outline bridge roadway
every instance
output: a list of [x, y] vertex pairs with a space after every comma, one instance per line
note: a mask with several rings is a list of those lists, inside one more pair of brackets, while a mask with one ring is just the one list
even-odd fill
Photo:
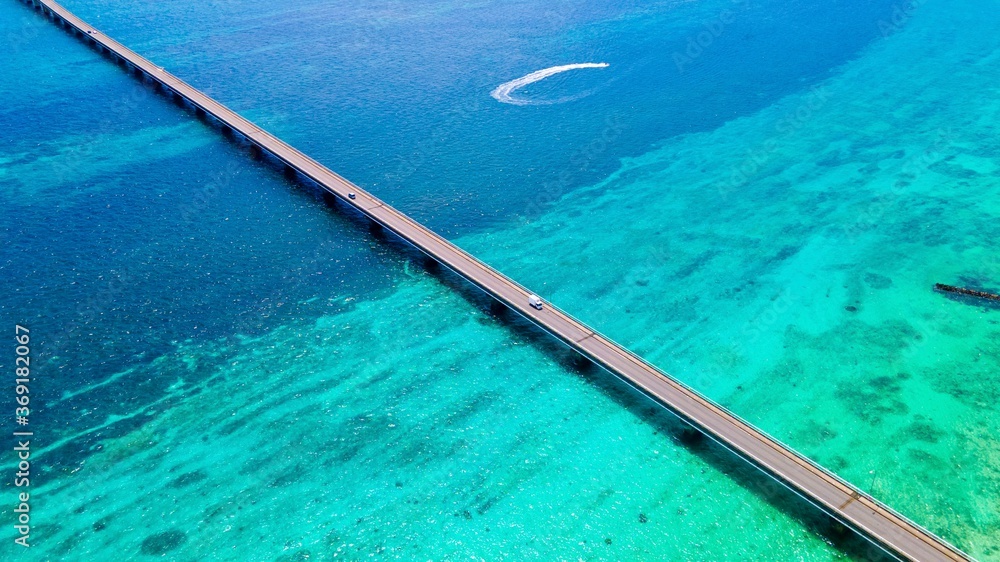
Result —
[[641, 391], [719, 443], [759, 468], [828, 514], [898, 558], [919, 561], [972, 560], [966, 554], [745, 421], [552, 305], [538, 311], [527, 304], [530, 291], [405, 215], [156, 65], [105, 35], [52, 0], [23, 0], [66, 28], [128, 63], [136, 74], [141, 74], [245, 137], [250, 142], [316, 183], [372, 220], [464, 278], [595, 363]]

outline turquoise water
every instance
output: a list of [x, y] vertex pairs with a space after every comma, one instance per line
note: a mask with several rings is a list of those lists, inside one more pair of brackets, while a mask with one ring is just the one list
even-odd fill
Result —
[[[1000, 71], [992, 2], [841, 5], [726, 1], [698, 3], [472, 4], [437, 2], [365, 4], [130, 3], [66, 2], [78, 14], [454, 240], [569, 311], [979, 558], [1000, 560], [1000, 421], [995, 392], [1000, 364], [1000, 311], [931, 292], [934, 282], [998, 289], [994, 81]], [[555, 344], [485, 313], [480, 299], [420, 270], [411, 253], [372, 240], [364, 226], [323, 206], [311, 190], [297, 188], [21, 6], [0, 4], [2, 32], [15, 56], [0, 61], [5, 139], [0, 156], [3, 232], [3, 321], [28, 323], [36, 336], [40, 476], [33, 483], [37, 559], [98, 560], [165, 558], [181, 560], [421, 559], [517, 559], [822, 560], [867, 558], [873, 551], [837, 534], [794, 499], [706, 443], [690, 442], [670, 416], [595, 371], [577, 368]], [[610, 67], [555, 75], [518, 92], [540, 103], [585, 95], [569, 103], [505, 106], [488, 95], [495, 86], [544, 67], [606, 61]], [[688, 52], [689, 40], [708, 30], [707, 46]]]

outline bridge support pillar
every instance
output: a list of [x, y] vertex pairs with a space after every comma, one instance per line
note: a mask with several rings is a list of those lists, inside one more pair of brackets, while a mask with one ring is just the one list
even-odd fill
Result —
[[297, 179], [298, 173], [291, 165], [285, 164], [283, 168], [283, 172], [285, 177], [290, 180], [294, 180]]
[[249, 152], [251, 157], [255, 160], [259, 160], [262, 156], [262, 150], [259, 146], [255, 144], [251, 144], [249, 148]]
[[440, 271], [440, 263], [436, 260], [429, 256], [425, 256], [423, 260], [423, 266], [425, 270], [431, 273], [436, 273]]
[[204, 109], [200, 107], [196, 107], [195, 110], [196, 116], [202, 119], [206, 118], [206, 113]]
[[825, 532], [826, 537], [837, 547], [844, 547], [848, 542], [853, 534], [852, 530], [847, 527], [832, 516], [826, 515], [827, 522]]
[[491, 299], [489, 309], [490, 314], [497, 317], [504, 317], [508, 311], [508, 307], [503, 303], [495, 299]]
[[369, 221], [369, 226], [368, 228], [370, 233], [377, 238], [382, 239], [385, 237], [385, 233], [384, 229], [382, 225], [374, 221]]
[[838, 538], [842, 538], [846, 536], [850, 533], [850, 530], [846, 527], [839, 521], [832, 517], [828, 516], [828, 529], [831, 535]]
[[686, 426], [680, 431], [679, 440], [686, 445], [695, 445], [700, 443], [704, 440], [705, 436], [702, 432], [690, 426]]
[[335, 207], [338, 203], [338, 199], [336, 195], [329, 191], [323, 189], [321, 193], [322, 198], [324, 203], [329, 207]]
[[586, 371], [592, 368], [594, 364], [590, 359], [582, 355], [577, 353], [572, 363], [575, 368], [581, 371]]

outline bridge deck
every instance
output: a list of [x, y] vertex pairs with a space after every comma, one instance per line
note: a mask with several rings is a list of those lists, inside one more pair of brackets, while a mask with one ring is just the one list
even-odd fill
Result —
[[616, 376], [643, 392], [721, 444], [738, 454], [799, 494], [830, 515], [898, 557], [920, 561], [971, 560], [967, 555], [836, 476], [562, 311], [550, 305], [539, 311], [528, 305], [528, 290], [471, 255], [221, 104], [96, 29], [51, 0], [25, 0], [57, 21], [89, 38], [166, 88], [212, 116], [373, 220], [458, 274]]

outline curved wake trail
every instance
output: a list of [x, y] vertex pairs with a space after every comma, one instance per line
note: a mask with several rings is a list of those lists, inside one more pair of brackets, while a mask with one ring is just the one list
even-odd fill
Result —
[[528, 105], [536, 102], [511, 97], [511, 94], [517, 90], [535, 82], [542, 80], [553, 75], [571, 70], [589, 68], [604, 68], [610, 65], [607, 63], [579, 63], [552, 67], [533, 72], [524, 76], [502, 84], [497, 87], [491, 92], [491, 96], [502, 103], [506, 103], [516, 105]]

